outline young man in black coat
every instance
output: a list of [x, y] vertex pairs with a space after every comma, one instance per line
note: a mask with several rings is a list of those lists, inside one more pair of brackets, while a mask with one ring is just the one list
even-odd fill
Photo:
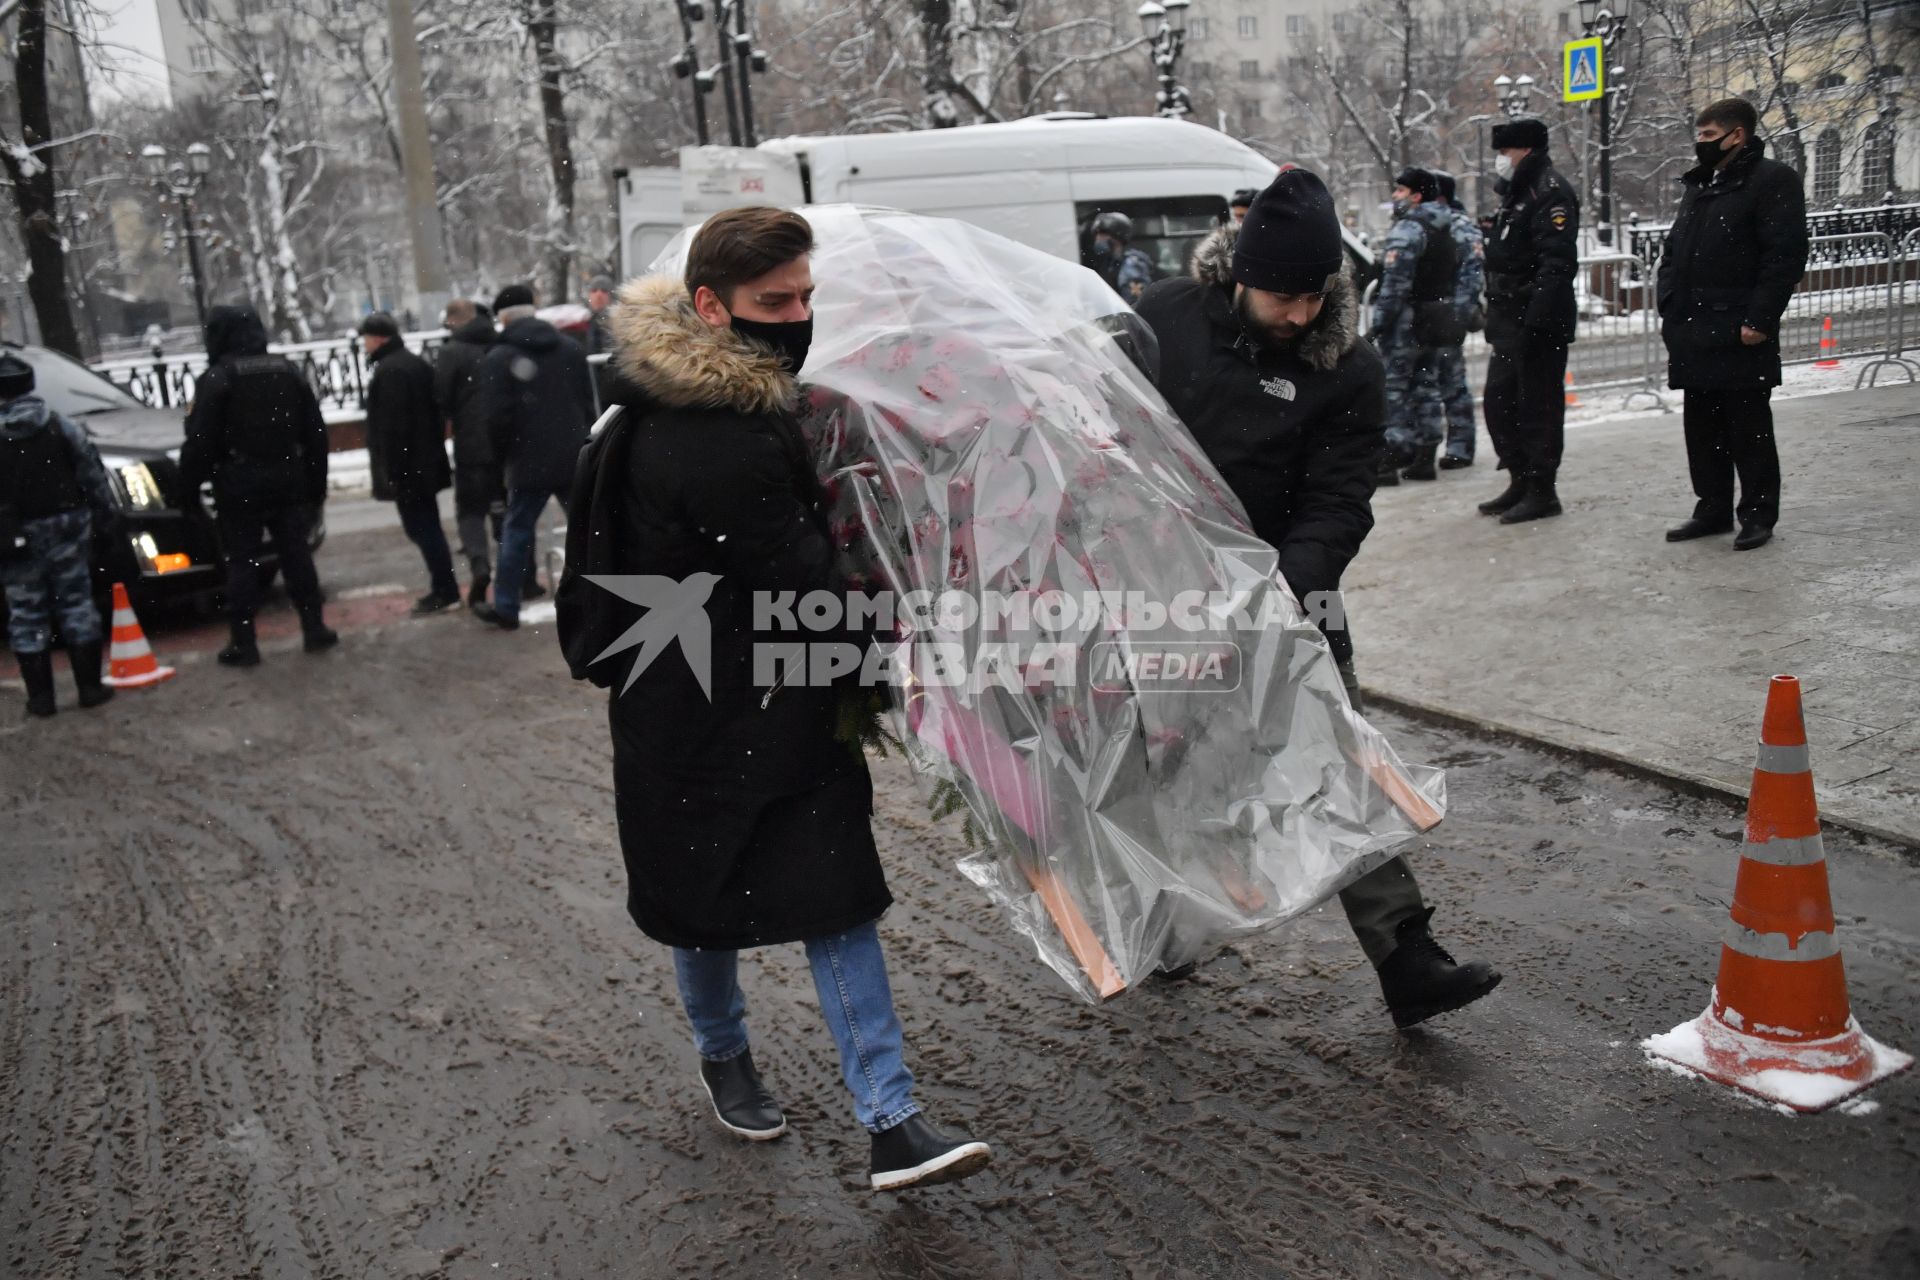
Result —
[[497, 294], [494, 307], [502, 329], [479, 369], [483, 412], [495, 454], [504, 469], [507, 499], [493, 603], [474, 606], [477, 617], [505, 630], [517, 629], [521, 599], [540, 593], [535, 576], [537, 520], [551, 497], [565, 505], [579, 453], [594, 420], [596, 397], [586, 356], [577, 343], [537, 316], [533, 289], [515, 284]]
[[440, 347], [433, 366], [435, 400], [453, 440], [453, 467], [456, 523], [461, 553], [470, 566], [469, 606], [477, 606], [486, 599], [493, 559], [490, 544], [498, 539], [505, 509], [504, 471], [494, 457], [478, 377], [479, 365], [497, 337], [490, 309], [464, 297], [449, 302], [444, 316], [449, 337]]
[[755, 623], [754, 599], [838, 589], [823, 495], [793, 413], [812, 327], [811, 226], [798, 214], [764, 207], [729, 210], [710, 219], [692, 241], [685, 274], [630, 281], [612, 315], [617, 400], [625, 411], [586, 451], [570, 516], [568, 569], [558, 592], [560, 638], [574, 674], [611, 688], [616, 808], [633, 918], [647, 936], [672, 947], [680, 994], [700, 1057], [700, 1075], [721, 1125], [749, 1141], [778, 1138], [787, 1126], [752, 1061], [736, 964], [738, 949], [802, 941], [858, 1120], [872, 1135], [871, 1185], [878, 1191], [967, 1176], [991, 1159], [986, 1144], [941, 1135], [919, 1114], [876, 925], [891, 900], [871, 833], [872, 784], [860, 746], [837, 735], [838, 686], [767, 679], [754, 659], [767, 638]]
[[[1317, 175], [1289, 168], [1255, 199], [1242, 226], [1219, 229], [1197, 250], [1190, 278], [1162, 281], [1147, 288], [1137, 311], [1156, 333], [1160, 357], [1158, 386], [1246, 508], [1254, 533], [1277, 548], [1281, 572], [1296, 596], [1321, 624], [1356, 707], [1359, 702], [1344, 614], [1336, 606], [1341, 577], [1372, 527], [1371, 500], [1383, 436], [1385, 370], [1379, 355], [1358, 333], [1356, 291], [1344, 268], [1343, 246], [1331, 197]], [[1458, 966], [1429, 934], [1431, 914], [1404, 859], [1395, 858], [1342, 891], [1342, 906], [1378, 976], [1396, 1024], [1405, 1027], [1476, 1000], [1494, 988], [1501, 976], [1482, 961]]]
[[180, 461], [182, 479], [192, 491], [211, 480], [226, 570], [230, 643], [217, 657], [226, 666], [250, 667], [260, 663], [254, 623], [260, 595], [260, 555], [269, 533], [278, 554], [287, 590], [300, 617], [306, 652], [318, 652], [336, 645], [339, 636], [324, 624], [321, 590], [308, 542], [314, 516], [326, 499], [328, 441], [321, 409], [312, 387], [288, 359], [270, 353], [261, 318], [248, 306], [217, 306], [207, 316], [208, 367], [197, 380]]
[[1507, 490], [1477, 508], [1509, 525], [1562, 514], [1556, 484], [1564, 446], [1565, 372], [1577, 321], [1574, 287], [1578, 266], [1579, 203], [1573, 189], [1551, 164], [1548, 129], [1540, 119], [1522, 118], [1495, 125], [1490, 141], [1498, 154], [1497, 170], [1508, 185], [1485, 241], [1486, 333], [1492, 351], [1482, 405], [1489, 435], [1511, 478]]
[[418, 546], [430, 575], [431, 589], [414, 604], [414, 614], [430, 614], [461, 603], [448, 544], [440, 521], [437, 494], [452, 482], [445, 446], [445, 425], [434, 398], [432, 369], [405, 346], [393, 316], [376, 312], [363, 319], [359, 331], [372, 368], [366, 392], [366, 430], [375, 499], [393, 501], [407, 536]]
[[[1730, 532], [1738, 515], [1735, 549], [1754, 549], [1769, 540], [1778, 517], [1781, 481], [1770, 406], [1771, 389], [1781, 383], [1780, 320], [1804, 271], [1809, 245], [1802, 180], [1792, 168], [1765, 157], [1754, 106], [1739, 98], [1708, 105], [1696, 118], [1696, 167], [1684, 176], [1684, 191], [1658, 270], [1657, 297], [1669, 359], [1669, 386], [1684, 391], [1684, 427], [1691, 480], [1697, 501], [1692, 517], [1666, 533], [1667, 541], [1683, 541]], [[1736, 473], [1741, 502], [1733, 504]]]

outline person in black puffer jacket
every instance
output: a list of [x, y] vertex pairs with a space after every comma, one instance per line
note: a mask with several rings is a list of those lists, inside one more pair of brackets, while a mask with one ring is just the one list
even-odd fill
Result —
[[228, 666], [250, 667], [260, 662], [254, 622], [260, 598], [260, 556], [268, 534], [278, 555], [288, 594], [299, 614], [307, 652], [318, 652], [336, 645], [338, 636], [324, 624], [321, 590], [309, 543], [314, 517], [326, 499], [328, 440], [318, 398], [298, 369], [284, 357], [268, 353], [267, 335], [256, 311], [246, 306], [215, 306], [206, 326], [209, 367], [197, 379], [180, 461], [182, 478], [192, 491], [211, 480], [226, 571], [230, 642], [217, 659]]
[[513, 285], [499, 292], [493, 304], [501, 329], [494, 346], [482, 361], [478, 373], [484, 416], [496, 458], [503, 465], [507, 499], [493, 603], [474, 606], [475, 616], [505, 630], [517, 629], [522, 599], [537, 593], [535, 535], [539, 517], [552, 497], [565, 506], [576, 463], [594, 419], [596, 396], [590, 368], [580, 345], [537, 316], [534, 291], [528, 285]]
[[482, 361], [497, 339], [491, 310], [471, 299], [456, 299], [447, 305], [445, 321], [450, 334], [437, 353], [433, 368], [435, 401], [453, 439], [455, 509], [461, 554], [470, 566], [469, 606], [476, 607], [486, 599], [493, 558], [490, 544], [499, 540], [505, 509], [504, 469], [493, 453], [478, 373]]
[[[1344, 250], [1331, 196], [1316, 174], [1290, 167], [1256, 198], [1242, 226], [1220, 228], [1197, 250], [1190, 278], [1158, 282], [1147, 289], [1136, 310], [1156, 334], [1159, 350], [1158, 387], [1246, 508], [1254, 533], [1277, 548], [1281, 575], [1324, 632], [1356, 708], [1360, 699], [1343, 611], [1338, 605], [1340, 579], [1373, 525], [1371, 502], [1383, 437], [1385, 370], [1379, 354], [1358, 332], [1356, 290], [1343, 268]], [[1395, 857], [1341, 891], [1341, 905], [1377, 974], [1395, 1023], [1404, 1027], [1478, 999], [1493, 989], [1501, 976], [1483, 961], [1458, 965], [1430, 935], [1428, 909], [1405, 859]]]
[[[1809, 245], [1802, 178], [1788, 166], [1765, 157], [1754, 106], [1737, 98], [1711, 104], [1696, 117], [1698, 166], [1684, 176], [1684, 193], [1658, 269], [1657, 295], [1672, 387], [1684, 391], [1684, 426], [1690, 473], [1697, 501], [1692, 517], [1666, 534], [1669, 541], [1684, 541], [1730, 531], [1737, 513], [1741, 526], [1734, 548], [1748, 550], [1768, 542], [1779, 513], [1781, 478], [1770, 407], [1771, 389], [1781, 383], [1779, 333], [1782, 316], [1805, 268]], [[1734, 505], [1735, 475], [1739, 480], [1740, 504]]]

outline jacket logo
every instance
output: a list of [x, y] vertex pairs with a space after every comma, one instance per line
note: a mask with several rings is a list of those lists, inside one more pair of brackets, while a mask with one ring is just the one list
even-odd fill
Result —
[[1283, 400], [1292, 401], [1296, 399], [1296, 387], [1289, 379], [1276, 376], [1261, 380], [1260, 386], [1265, 393]]

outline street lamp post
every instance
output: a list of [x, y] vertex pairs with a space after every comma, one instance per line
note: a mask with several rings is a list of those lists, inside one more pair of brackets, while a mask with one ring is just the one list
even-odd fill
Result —
[[690, 80], [692, 91], [697, 142], [704, 147], [710, 140], [704, 96], [714, 88], [712, 73], [700, 71], [694, 35], [694, 24], [704, 20], [704, 6], [696, 0], [675, 0], [684, 40], [683, 50], [668, 65], [677, 78]]
[[[1529, 97], [1536, 83], [1531, 75], [1523, 74], [1516, 78], [1502, 73], [1493, 82], [1499, 111], [1508, 119], [1515, 119], [1525, 114]], [[1482, 210], [1489, 206], [1486, 155], [1488, 137], [1487, 124], [1495, 117], [1483, 116], [1476, 117], [1481, 127], [1481, 163], [1479, 168], [1480, 202]]]
[[1151, 61], [1156, 73], [1156, 93], [1157, 115], [1170, 118], [1183, 118], [1191, 114], [1192, 106], [1189, 91], [1177, 81], [1176, 68], [1184, 49], [1188, 11], [1192, 0], [1145, 0], [1137, 10], [1147, 41]]
[[143, 164], [156, 189], [163, 197], [170, 195], [178, 200], [194, 290], [194, 296], [199, 323], [204, 331], [207, 320], [207, 307], [197, 228], [191, 199], [211, 170], [211, 150], [205, 143], [195, 142], [185, 147], [185, 161], [170, 163], [165, 147], [150, 143], [141, 150]]
[[1599, 245], [1610, 246], [1613, 241], [1612, 206], [1612, 119], [1611, 102], [1619, 69], [1610, 65], [1613, 45], [1629, 24], [1633, 0], [1577, 0], [1583, 32], [1588, 37], [1599, 37], [1602, 42], [1602, 59], [1607, 65], [1602, 80], [1602, 93], [1599, 100], [1599, 204], [1596, 232]]

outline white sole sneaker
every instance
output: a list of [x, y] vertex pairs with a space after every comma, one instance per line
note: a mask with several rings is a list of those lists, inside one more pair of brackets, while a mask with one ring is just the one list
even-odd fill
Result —
[[968, 1142], [921, 1164], [908, 1169], [896, 1170], [870, 1175], [872, 1189], [876, 1191], [896, 1190], [915, 1185], [932, 1185], [960, 1180], [987, 1167], [992, 1158], [989, 1146], [981, 1142]]
[[749, 1141], [762, 1142], [774, 1140], [784, 1135], [789, 1130], [784, 1118], [776, 1128], [762, 1130], [747, 1129], [728, 1122], [721, 1113], [706, 1081], [702, 1077], [701, 1082], [706, 1090], [717, 1121], [726, 1130]]

